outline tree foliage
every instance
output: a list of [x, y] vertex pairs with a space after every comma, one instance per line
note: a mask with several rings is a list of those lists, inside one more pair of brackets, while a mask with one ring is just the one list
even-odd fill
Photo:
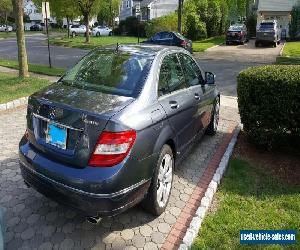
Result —
[[299, 39], [300, 37], [300, 0], [293, 8], [291, 14], [291, 21], [289, 29], [289, 34], [291, 39], [294, 40]]
[[114, 20], [119, 14], [119, 9], [121, 2], [121, 0], [112, 0], [106, 1], [102, 0], [100, 3], [100, 5], [99, 12], [97, 17], [98, 21], [99, 22], [103, 24], [105, 23], [111, 25], [109, 26], [114, 26]]
[[11, 0], [0, 0], [0, 15], [6, 24], [7, 20], [7, 18], [10, 13], [11, 13], [13, 9], [12, 2]]

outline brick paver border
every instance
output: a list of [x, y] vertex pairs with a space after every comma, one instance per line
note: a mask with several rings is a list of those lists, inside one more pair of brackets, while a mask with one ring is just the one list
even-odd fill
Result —
[[161, 249], [168, 250], [178, 249], [184, 237], [192, 219], [196, 211], [200, 204], [202, 199], [205, 195], [205, 193], [220, 163], [223, 156], [226, 151], [227, 147], [231, 140], [234, 135], [235, 128], [238, 126], [233, 122], [229, 127], [228, 132], [222, 142], [219, 146], [216, 151], [203, 174], [200, 179], [191, 196], [185, 207], [184, 207], [168, 235]]

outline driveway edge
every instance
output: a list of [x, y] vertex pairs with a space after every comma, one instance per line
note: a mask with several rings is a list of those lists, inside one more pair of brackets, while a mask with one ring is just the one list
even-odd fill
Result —
[[197, 235], [204, 217], [213, 199], [215, 193], [228, 164], [230, 158], [237, 140], [238, 135], [241, 129], [240, 126], [235, 124], [228, 129], [228, 133], [225, 137], [223, 142], [217, 149], [206, 170], [200, 179], [189, 200], [179, 216], [177, 220], [166, 239], [161, 249], [171, 250], [169, 249], [176, 249], [185, 250], [190, 248]]
[[14, 109], [21, 106], [27, 105], [28, 101], [28, 97], [21, 97], [23, 98], [16, 99], [12, 101], [2, 104], [0, 104], [0, 113], [1, 111], [5, 111], [9, 110]]

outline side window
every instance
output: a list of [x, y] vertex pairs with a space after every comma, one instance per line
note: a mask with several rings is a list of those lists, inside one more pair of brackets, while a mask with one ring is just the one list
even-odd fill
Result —
[[159, 96], [161, 96], [178, 90], [186, 88], [183, 71], [179, 62], [176, 54], [170, 54], [172, 55], [167, 55], [164, 59], [161, 66], [159, 80], [158, 88], [158, 92]]
[[198, 66], [192, 58], [185, 54], [180, 54], [180, 58], [184, 71], [187, 82], [189, 86], [193, 86], [201, 84], [205, 83], [204, 82], [201, 71]]

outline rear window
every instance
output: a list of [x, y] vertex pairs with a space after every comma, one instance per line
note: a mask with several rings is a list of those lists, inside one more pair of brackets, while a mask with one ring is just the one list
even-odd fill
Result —
[[260, 25], [260, 29], [265, 30], [275, 29], [274, 28], [274, 23], [261, 23]]
[[67, 84], [75, 87], [100, 92], [116, 95], [132, 97], [137, 97], [144, 84], [146, 78], [152, 65], [153, 57], [146, 54], [144, 55], [138, 53], [110, 50], [101, 50], [99, 51], [93, 51], [82, 59], [75, 67], [68, 71], [61, 81], [63, 84]]

